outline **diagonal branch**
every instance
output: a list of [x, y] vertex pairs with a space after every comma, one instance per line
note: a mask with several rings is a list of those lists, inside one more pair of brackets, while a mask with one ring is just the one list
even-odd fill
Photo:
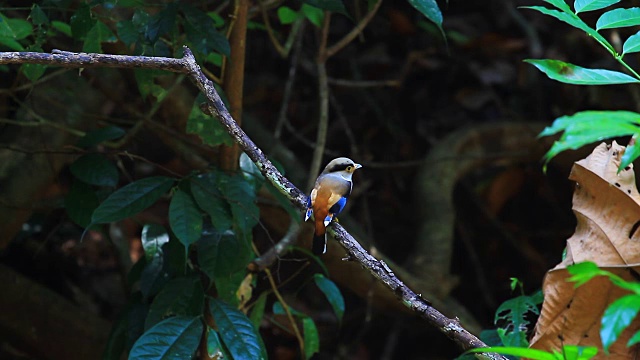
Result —
[[[210, 80], [204, 75], [190, 50], [184, 46], [184, 57], [179, 59], [152, 57], [75, 53], [55, 50], [52, 54], [25, 52], [0, 52], [0, 64], [41, 64], [75, 68], [94, 67], [138, 68], [157, 69], [187, 74], [208, 99], [207, 110], [219, 120], [242, 150], [249, 156], [269, 182], [290, 200], [293, 204], [302, 209], [307, 201], [307, 196], [280, 173], [232, 118]], [[348, 259], [357, 261], [375, 277], [386, 285], [407, 307], [458, 344], [464, 350], [487, 346], [483, 342], [463, 328], [456, 319], [449, 319], [434, 308], [425, 300], [400, 281], [385, 263], [374, 258], [340, 225], [335, 223], [331, 225], [330, 232], [347, 251]], [[475, 355], [484, 358], [506, 360], [502, 355], [486, 353]]]

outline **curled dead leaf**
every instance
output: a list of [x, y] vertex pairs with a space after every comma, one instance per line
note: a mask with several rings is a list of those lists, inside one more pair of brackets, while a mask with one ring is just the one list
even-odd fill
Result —
[[587, 158], [575, 163], [569, 178], [577, 183], [573, 198], [573, 210], [578, 221], [574, 234], [567, 241], [567, 257], [546, 275], [543, 286], [544, 302], [531, 344], [532, 348], [544, 350], [561, 350], [563, 345], [597, 346], [600, 350], [595, 359], [621, 359], [638, 358], [637, 347], [627, 348], [626, 344], [633, 333], [640, 329], [640, 321], [637, 317], [611, 347], [608, 356], [604, 353], [599, 335], [602, 315], [610, 303], [629, 293], [611, 284], [605, 277], [598, 277], [577, 288], [568, 279], [570, 275], [565, 268], [575, 263], [590, 261], [628, 281], [633, 281], [632, 272], [640, 272], [640, 196], [635, 184], [635, 175], [632, 166], [617, 172], [625, 148], [614, 141], [612, 145], [600, 144]]

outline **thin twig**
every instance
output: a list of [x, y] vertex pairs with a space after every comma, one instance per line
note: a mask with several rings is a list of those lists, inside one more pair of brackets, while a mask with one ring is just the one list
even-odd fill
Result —
[[327, 57], [331, 57], [341, 50], [354, 40], [365, 28], [375, 15], [377, 11], [380, 7], [382, 0], [378, 0], [375, 4], [373, 8], [368, 12], [366, 16], [362, 18], [358, 24], [347, 34], [340, 40], [336, 43], [327, 49], [326, 53]]
[[302, 336], [295, 320], [291, 312], [289, 307], [284, 299], [278, 290], [277, 286], [269, 269], [265, 268], [264, 270], [274, 293], [277, 298], [281, 303], [284, 310], [290, 322], [293, 329], [295, 335], [298, 341], [301, 353], [304, 354], [304, 340]]

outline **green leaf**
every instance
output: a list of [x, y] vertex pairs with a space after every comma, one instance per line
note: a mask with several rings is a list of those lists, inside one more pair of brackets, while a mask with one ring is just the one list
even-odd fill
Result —
[[314, 274], [314, 281], [318, 287], [326, 297], [333, 309], [339, 321], [342, 321], [343, 316], [345, 309], [345, 305], [343, 297], [340, 291], [334, 282], [333, 282], [321, 274]]
[[598, 348], [594, 346], [588, 347], [572, 345], [564, 345], [561, 353], [554, 351], [557, 359], [568, 360], [587, 360], [593, 358], [598, 352]]
[[127, 20], [117, 22], [116, 26], [118, 37], [127, 47], [134, 43], [138, 41], [140, 33], [133, 23], [134, 22]]
[[78, 147], [87, 148], [94, 146], [106, 141], [114, 140], [120, 138], [126, 134], [126, 131], [116, 126], [107, 126], [107, 127], [96, 129], [89, 132], [84, 135], [76, 144]]
[[21, 19], [10, 19], [0, 13], [0, 37], [4, 37], [9, 38], [16, 40], [21, 40], [29, 36], [33, 33], [33, 27], [28, 21]]
[[630, 347], [638, 343], [640, 343], [640, 331], [637, 331], [629, 340], [627, 344], [627, 347]]
[[83, 46], [83, 52], [92, 53], [102, 53], [101, 42], [113, 42], [118, 41], [113, 33], [103, 22], [97, 21], [93, 27], [87, 32]]
[[619, 168], [620, 172], [628, 166], [640, 156], [640, 147], [638, 143], [638, 139], [639, 133], [633, 133], [633, 140], [632, 144], [627, 146], [621, 159], [621, 162]]
[[140, 290], [144, 298], [147, 299], [157, 294], [170, 279], [176, 276], [184, 275], [186, 263], [186, 254], [184, 246], [174, 238], [169, 240], [169, 242], [162, 244], [159, 251], [154, 255], [151, 261], [145, 261], [147, 264], [143, 270], [140, 279]]
[[472, 349], [467, 351], [467, 353], [486, 353], [493, 352], [501, 354], [521, 357], [536, 360], [557, 360], [557, 358], [552, 354], [548, 352], [540, 350], [520, 347], [488, 347], [484, 348], [478, 348]]
[[80, 180], [90, 185], [114, 187], [118, 184], [119, 176], [118, 171], [115, 165], [104, 156], [100, 154], [87, 154], [82, 156], [70, 165], [70, 170], [73, 175]]
[[620, 0], [575, 0], [574, 6], [576, 13], [583, 12], [598, 10], [620, 2]]
[[640, 8], [620, 8], [603, 13], [597, 21], [596, 26], [596, 30], [597, 30], [626, 27], [640, 25]]
[[200, 317], [195, 317], [177, 316], [165, 320], [159, 323], [142, 335], [134, 345], [129, 355], [129, 359], [135, 360], [144, 359], [155, 359], [159, 360], [170, 359], [190, 359], [195, 352], [199, 343], [203, 329], [203, 325]]
[[532, 64], [552, 79], [565, 83], [580, 85], [606, 85], [617, 84], [638, 83], [640, 80], [620, 72], [601, 69], [589, 69], [585, 68], [558, 60], [546, 59], [535, 60], [531, 59], [523, 60]]
[[313, 24], [317, 27], [321, 29], [324, 19], [324, 12], [320, 9], [307, 4], [303, 3], [301, 10], [304, 16]]
[[197, 204], [203, 210], [209, 215], [214, 228], [220, 232], [230, 229], [232, 226], [232, 219], [230, 206], [224, 199], [222, 194], [218, 188], [215, 171], [210, 173], [202, 174], [190, 179], [191, 190]]
[[169, 209], [169, 222], [173, 232], [187, 249], [193, 243], [199, 239], [202, 232], [203, 224], [202, 216], [193, 199], [190, 194], [180, 189], [172, 197]]
[[571, 13], [571, 9], [570, 8], [564, 0], [544, 0], [545, 2], [555, 6], [556, 7], [564, 12], [569, 13]]
[[257, 332], [254, 328], [249, 319], [241, 312], [226, 303], [210, 297], [209, 307], [212, 315], [219, 329], [224, 329], [220, 333], [222, 340], [234, 359], [263, 359], [261, 351]]
[[22, 64], [20, 68], [20, 70], [29, 80], [33, 82], [39, 79], [45, 72], [47, 68], [47, 66], [38, 64]]
[[525, 347], [529, 345], [527, 339], [526, 329], [530, 323], [526, 318], [532, 314], [538, 315], [539, 313], [535, 299], [529, 296], [523, 295], [503, 302], [496, 311], [494, 323], [505, 322], [507, 325], [501, 330], [504, 330], [500, 336], [503, 344], [507, 346], [514, 346]]
[[544, 158], [547, 163], [554, 157], [561, 152], [571, 149], [576, 149], [588, 144], [608, 138], [619, 136], [632, 135], [639, 132], [640, 114], [626, 111], [583, 111], [570, 116], [564, 116], [555, 120], [552, 126], [545, 128], [539, 136], [546, 136], [555, 134], [564, 130], [564, 132], [560, 139], [555, 142]]
[[204, 273], [211, 279], [228, 277], [232, 274], [244, 269], [253, 257], [253, 253], [248, 245], [238, 240], [231, 230], [223, 233], [210, 229], [205, 229], [201, 238], [197, 243], [198, 264]]
[[163, 226], [156, 224], [146, 224], [143, 228], [141, 235], [141, 241], [144, 251], [146, 260], [150, 263], [157, 254], [162, 254], [162, 246], [170, 241], [170, 237], [166, 230]]
[[138, 180], [119, 189], [108, 197], [95, 211], [92, 216], [92, 224], [108, 223], [121, 220], [134, 215], [140, 212], [150, 206], [163, 196], [173, 185], [175, 179], [159, 176]]
[[51, 23], [52, 27], [56, 30], [69, 37], [73, 37], [72, 36], [71, 26], [68, 24], [60, 21], [54, 20]]
[[282, 6], [278, 8], [277, 13], [279, 19], [281, 24], [286, 25], [291, 24], [297, 20], [300, 15], [300, 14], [289, 7], [287, 6]]
[[49, 20], [47, 16], [40, 7], [39, 5], [33, 3], [29, 17], [34, 25], [39, 26], [49, 24]]
[[302, 0], [302, 2], [316, 8], [328, 11], [342, 14], [348, 17], [350, 17], [342, 1], [340, 0]]
[[149, 95], [156, 95], [161, 93], [165, 90], [160, 86], [154, 83], [155, 76], [159, 74], [156, 70], [148, 69], [134, 69], [134, 75], [140, 92], [143, 97], [147, 97]]
[[230, 54], [230, 46], [226, 37], [216, 29], [216, 23], [214, 19], [202, 11], [186, 3], [180, 3], [180, 7], [185, 19], [185, 31], [192, 48], [196, 51], [206, 55], [214, 51], [229, 56]]
[[441, 12], [436, 1], [434, 0], [408, 0], [409, 4], [410, 4], [422, 14], [430, 21], [436, 25], [444, 39], [445, 35], [442, 27], [443, 17]]
[[239, 167], [242, 175], [244, 179], [252, 185], [256, 192], [260, 189], [265, 182], [266, 181], [259, 169], [248, 156], [246, 153], [242, 152], [239, 158]]
[[21, 19], [10, 19], [0, 13], [0, 44], [4, 45], [13, 50], [19, 51], [23, 51], [26, 49], [17, 41], [25, 38], [33, 33], [33, 27], [29, 22]]
[[625, 42], [623, 46], [623, 55], [626, 54], [638, 52], [640, 51], [640, 30], [639, 32], [635, 34], [630, 36]]
[[218, 180], [219, 189], [224, 195], [230, 206], [234, 224], [236, 231], [239, 231], [246, 235], [251, 233], [251, 229], [259, 222], [259, 209], [255, 202], [256, 195], [255, 190], [252, 186], [239, 175], [230, 176], [222, 174]]
[[319, 338], [319, 334], [316, 326], [312, 318], [308, 317], [304, 317], [302, 320], [304, 340], [304, 350], [306, 359], [310, 359], [314, 354], [319, 352], [320, 344]]
[[209, 328], [207, 339], [207, 350], [209, 357], [215, 359], [232, 359], [231, 355], [227, 351], [224, 347], [220, 338], [218, 332], [213, 329]]
[[212, 117], [203, 113], [199, 105], [206, 101], [201, 94], [195, 100], [187, 121], [186, 132], [191, 134], [195, 134], [199, 136], [206, 145], [216, 146], [222, 144], [229, 145], [233, 145], [233, 140], [220, 123]]
[[64, 204], [67, 214], [72, 221], [82, 227], [88, 227], [91, 221], [91, 215], [98, 206], [99, 202], [98, 198], [94, 190], [86, 183], [74, 180], [69, 191], [65, 197]]
[[[544, 7], [536, 6], [522, 7], [525, 8], [535, 10], [547, 15], [551, 16], [574, 27], [582, 30], [595, 39], [607, 49], [612, 54], [616, 54], [614, 47], [601, 35], [594, 29], [589, 26], [576, 15], [572, 13], [564, 1], [562, 1], [560, 5], [564, 4], [564, 6], [568, 9], [563, 12], [546, 8]], [[547, 2], [555, 4], [561, 0], [552, 2], [547, 0]]]
[[622, 332], [629, 326], [640, 310], [640, 296], [635, 294], [630, 294], [619, 298], [609, 305], [605, 311], [601, 320], [601, 324], [600, 335], [605, 352], [607, 352], [610, 347], [618, 338]]
[[76, 10], [70, 19], [70, 23], [71, 33], [74, 39], [78, 40], [82, 40], [95, 24], [96, 20], [92, 19], [91, 14], [90, 6], [85, 3], [81, 3]]
[[201, 314], [204, 303], [204, 291], [199, 277], [182, 277], [170, 280], [155, 297], [150, 307], [145, 323], [145, 330], [149, 329], [167, 317], [179, 315], [184, 316], [197, 316]]
[[255, 329], [259, 329], [261, 323], [264, 316], [265, 306], [266, 308], [267, 293], [263, 292], [255, 302], [252, 308], [251, 313], [249, 317]]
[[172, 31], [176, 23], [177, 7], [177, 3], [169, 3], [166, 7], [150, 18], [147, 24], [145, 34], [145, 38], [149, 43], [153, 44], [162, 36]]

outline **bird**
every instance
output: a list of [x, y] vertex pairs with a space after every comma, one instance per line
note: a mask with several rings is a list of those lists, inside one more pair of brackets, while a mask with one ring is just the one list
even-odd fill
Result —
[[315, 229], [312, 246], [312, 254], [319, 255], [326, 253], [326, 228], [331, 222], [343, 209], [352, 190], [353, 183], [352, 178], [353, 172], [363, 166], [346, 157], [339, 157], [329, 162], [317, 179], [308, 199], [305, 222], [315, 213]]

